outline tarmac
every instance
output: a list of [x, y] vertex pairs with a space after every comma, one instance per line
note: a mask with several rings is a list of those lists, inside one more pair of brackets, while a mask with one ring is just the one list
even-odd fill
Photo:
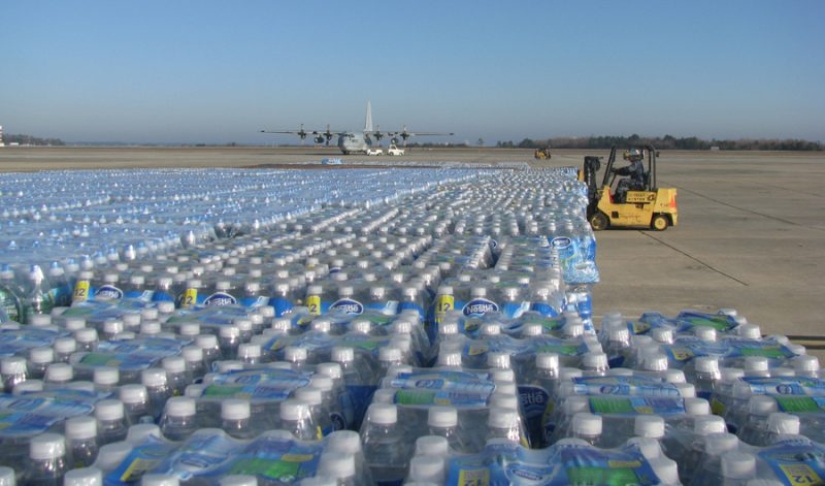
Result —
[[[662, 151], [658, 163], [658, 186], [678, 189], [679, 225], [660, 232], [649, 230], [606, 230], [597, 233], [597, 262], [602, 280], [593, 289], [594, 316], [597, 323], [605, 312], [618, 311], [632, 319], [651, 309], [671, 316], [684, 309], [712, 312], [732, 308], [762, 329], [763, 334], [785, 334], [822, 358], [825, 339], [825, 197], [819, 189], [825, 178], [825, 152], [780, 152]], [[308, 167], [331, 170], [367, 163], [377, 166], [440, 165], [448, 161], [504, 167], [527, 163], [535, 167], [581, 167], [584, 155], [608, 156], [608, 150], [556, 150], [550, 160], [535, 161], [531, 150], [470, 148], [462, 149], [412, 149], [402, 158], [385, 157], [342, 156], [333, 148], [318, 147], [88, 148], [46, 148], [0, 147], [0, 172], [39, 170], [174, 167]], [[341, 157], [343, 166], [319, 166], [321, 157]], [[413, 166], [407, 170], [430, 170]]]

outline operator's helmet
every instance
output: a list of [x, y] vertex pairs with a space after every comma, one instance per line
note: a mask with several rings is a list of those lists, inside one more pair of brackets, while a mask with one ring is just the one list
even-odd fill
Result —
[[642, 154], [640, 150], [638, 149], [634, 148], [624, 152], [623, 157], [625, 160], [634, 161], [638, 160], [642, 160]]

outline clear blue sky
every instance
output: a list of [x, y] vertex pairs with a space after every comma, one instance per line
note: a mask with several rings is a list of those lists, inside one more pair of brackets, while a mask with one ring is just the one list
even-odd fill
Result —
[[263, 135], [258, 130], [331, 126], [335, 129], [362, 129], [366, 100], [372, 101], [374, 121], [382, 128], [457, 132], [452, 141], [487, 142], [558, 136], [618, 135], [695, 136], [706, 138], [800, 138], [825, 142], [825, 2], [821, 1], [523, 1], [477, 0], [369, 1], [49, 0], [4, 1], [0, 8], [0, 123], [9, 132], [79, 141], [295, 143], [298, 137]]

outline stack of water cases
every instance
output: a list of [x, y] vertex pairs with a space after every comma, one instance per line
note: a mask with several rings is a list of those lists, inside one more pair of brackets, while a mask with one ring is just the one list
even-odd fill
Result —
[[823, 478], [825, 391], [817, 359], [781, 336], [762, 336], [760, 328], [728, 308], [716, 314], [685, 312], [677, 316], [608, 314], [594, 327], [590, 290], [598, 281], [595, 240], [585, 219], [586, 189], [571, 170], [470, 169], [448, 164], [441, 170], [264, 171], [260, 170], [82, 171], [0, 175], [0, 374], [0, 484], [354, 484], [815, 484]]

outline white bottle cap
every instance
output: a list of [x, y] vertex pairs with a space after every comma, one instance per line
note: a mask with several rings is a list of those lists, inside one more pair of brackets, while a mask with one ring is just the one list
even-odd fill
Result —
[[75, 331], [74, 336], [75, 340], [79, 343], [90, 343], [95, 342], [99, 340], [97, 330], [93, 328], [83, 328]]
[[744, 370], [740, 368], [722, 367], [724, 368], [720, 368], [721, 381], [726, 382], [731, 382], [745, 376]]
[[47, 314], [37, 314], [29, 316], [29, 324], [33, 327], [43, 327], [51, 325], [52, 322], [51, 315]]
[[536, 367], [540, 369], [547, 370], [553, 370], [558, 371], [559, 367], [559, 355], [555, 353], [537, 353], [535, 356]]
[[237, 326], [233, 325], [224, 325], [219, 328], [219, 337], [226, 339], [231, 339], [236, 338], [240, 336], [240, 330]]
[[340, 363], [336, 362], [329, 362], [325, 363], [321, 363], [316, 366], [316, 374], [313, 378], [327, 377], [333, 380], [342, 378], [343, 374], [342, 369]]
[[528, 337], [541, 336], [544, 332], [542, 324], [528, 324], [523, 327], [521, 333], [522, 338]]
[[458, 423], [458, 419], [457, 408], [450, 406], [431, 406], [428, 412], [427, 424], [432, 427], [455, 427]]
[[396, 390], [392, 388], [380, 388], [374, 392], [372, 403], [380, 404], [394, 404]]
[[445, 469], [444, 456], [428, 455], [417, 455], [412, 458], [409, 463], [409, 479], [412, 481], [428, 481], [437, 484], [442, 484], [444, 480]]
[[480, 330], [480, 334], [483, 336], [496, 336], [501, 334], [501, 328], [499, 324], [493, 323], [489, 323], [483, 325]]
[[705, 453], [709, 456], [717, 456], [729, 451], [736, 450], [739, 444], [738, 436], [728, 433], [712, 433], [705, 436]]
[[397, 407], [393, 404], [387, 404], [378, 403], [370, 405], [367, 412], [367, 416], [370, 423], [382, 425], [392, 425], [397, 423]]
[[186, 346], [181, 349], [181, 354], [187, 362], [192, 362], [203, 361], [203, 349], [197, 346]]
[[605, 370], [609, 367], [608, 362], [608, 358], [605, 353], [597, 352], [589, 352], [582, 355], [582, 365], [584, 369], [589, 370]]
[[493, 393], [490, 397], [489, 402], [490, 407], [502, 408], [514, 410], [518, 410], [519, 404], [519, 398], [513, 394], [507, 393], [503, 393], [498, 391]]
[[700, 398], [684, 398], [684, 402], [686, 414], [692, 416], [701, 416], [710, 415], [710, 405], [708, 401], [704, 399]]
[[86, 322], [84, 318], [74, 316], [76, 317], [63, 317], [63, 324], [64, 328], [70, 331], [74, 331], [78, 329], [86, 327]]
[[761, 356], [750, 356], [745, 358], [743, 367], [746, 375], [752, 374], [756, 374], [767, 373], [770, 369], [769, 365], [769, 361], [767, 357]]
[[697, 372], [708, 373], [712, 373], [714, 374], [719, 373], [719, 362], [718, 358], [711, 356], [700, 356], [694, 358], [694, 367]]
[[792, 359], [793, 367], [797, 372], [808, 373], [814, 373], [820, 370], [820, 363], [819, 359], [815, 356], [811, 355], [802, 355], [804, 356], [799, 356]]
[[203, 392], [207, 386], [199, 383], [200, 384], [195, 384], [187, 385], [184, 391], [184, 396], [196, 399], [202, 396]]
[[60, 383], [68, 382], [73, 379], [74, 375], [72, 366], [66, 363], [52, 363], [47, 368], [45, 372], [44, 379], [45, 382]]
[[261, 345], [257, 344], [249, 343], [243, 343], [239, 345], [238, 352], [238, 357], [242, 359], [259, 359], [262, 355], [262, 350]]
[[167, 383], [167, 378], [166, 371], [161, 368], [148, 368], [141, 371], [141, 383], [148, 388], [165, 386]]
[[601, 435], [602, 431], [602, 416], [584, 412], [581, 412], [574, 415], [571, 422], [571, 432], [577, 436], [592, 437]]
[[77, 342], [75, 338], [69, 337], [63, 337], [55, 340], [53, 345], [53, 349], [58, 353], [63, 354], [69, 354], [74, 353], [77, 349]]
[[576, 395], [577, 396], [570, 396], [566, 398], [563, 403], [564, 415], [570, 416], [582, 412], [590, 412], [590, 402], [588, 397]]
[[386, 346], [379, 348], [378, 357], [380, 362], [400, 362], [403, 358], [403, 353], [401, 349], [397, 347], [393, 346]]
[[716, 330], [710, 327], [702, 326], [696, 326], [693, 331], [695, 336], [699, 339], [703, 341], [710, 342], [715, 342], [717, 339], [717, 334]]
[[226, 399], [221, 402], [221, 420], [242, 420], [249, 419], [251, 415], [250, 402], [244, 399]]
[[54, 350], [49, 347], [36, 347], [29, 350], [29, 361], [36, 364], [43, 364], [50, 363], [54, 361]]
[[335, 477], [340, 480], [356, 476], [356, 464], [354, 455], [340, 452], [325, 452], [320, 455], [317, 471], [318, 475]]
[[660, 456], [650, 460], [650, 464], [659, 480], [660, 484], [680, 484], [677, 462], [665, 456]]
[[126, 314], [122, 316], [122, 321], [126, 328], [133, 329], [140, 326], [142, 319], [140, 314], [134, 313], [129, 313], [131, 314]]
[[18, 356], [9, 356], [11, 357], [6, 357], [0, 360], [0, 372], [4, 375], [18, 375], [26, 373], [27, 369], [27, 364], [25, 358]]
[[119, 392], [119, 399], [125, 404], [129, 404], [146, 403], [148, 400], [148, 393], [147, 389], [144, 385], [136, 384], [128, 384], [120, 387]]
[[186, 359], [182, 356], [170, 356], [162, 359], [161, 364], [164, 370], [168, 373], [177, 374], [186, 372]]
[[773, 397], [762, 395], [751, 396], [748, 402], [748, 411], [750, 414], [766, 416], [772, 413], [777, 412], [778, 408], [776, 401]]
[[168, 399], [165, 404], [165, 411], [166, 415], [174, 417], [190, 417], [196, 415], [196, 402], [192, 397], [176, 396]]
[[51, 460], [60, 458], [65, 456], [65, 441], [62, 435], [54, 433], [44, 433], [34, 437], [30, 440], [29, 457], [33, 460]]
[[217, 336], [210, 334], [199, 334], [195, 339], [195, 344], [203, 350], [207, 350], [217, 348], [218, 346]]
[[508, 368], [498, 368], [490, 371], [490, 374], [495, 384], [511, 383], [515, 383], [515, 373], [512, 369]]
[[92, 416], [78, 416], [67, 419], [64, 424], [65, 432], [65, 436], [67, 440], [84, 440], [96, 437], [97, 433], [97, 421]]
[[757, 340], [761, 339], [761, 329], [758, 325], [752, 324], [745, 324], [739, 326], [736, 330], [738, 335], [744, 338]]
[[462, 353], [459, 351], [452, 352], [439, 352], [436, 366], [458, 367], [462, 366]]
[[116, 386], [119, 381], [119, 369], [111, 366], [102, 366], [94, 369], [93, 374], [93, 380], [96, 385], [101, 386]]
[[681, 398], [696, 398], [696, 390], [695, 385], [688, 383], [677, 383], [673, 385], [679, 390]]
[[508, 429], [519, 426], [519, 416], [516, 410], [509, 408], [490, 408], [489, 411], [488, 422], [488, 426], [492, 428], [499, 428]]
[[425, 435], [416, 439], [415, 444], [415, 455], [432, 455], [446, 457], [449, 453], [449, 443], [446, 437], [433, 435]]
[[658, 439], [664, 437], [665, 431], [665, 423], [662, 417], [655, 415], [639, 415], [635, 417], [634, 426], [634, 434], [639, 437], [644, 437]]
[[177, 476], [163, 474], [147, 473], [142, 476], [140, 481], [141, 486], [179, 486], [179, 480]]
[[756, 457], [752, 454], [739, 451], [731, 451], [722, 455], [722, 476], [727, 479], [750, 479], [754, 477], [756, 473]]
[[288, 399], [281, 402], [280, 407], [280, 417], [282, 421], [300, 421], [310, 418], [310, 411], [309, 404], [301, 400], [295, 399]]
[[672, 344], [674, 340], [674, 330], [670, 328], [662, 327], [659, 327], [652, 329], [651, 334], [653, 338], [657, 343], [666, 344]]
[[641, 361], [640, 366], [643, 370], [660, 372], [668, 369], [668, 359], [666, 355], [658, 352], [649, 354], [643, 357]]
[[349, 363], [354, 361], [355, 352], [353, 348], [349, 347], [336, 346], [331, 349], [331, 357], [332, 361], [339, 363]]
[[362, 453], [362, 446], [360, 437], [357, 431], [346, 430], [339, 430], [330, 434], [326, 439], [326, 449], [324, 450], [356, 455]]
[[294, 394], [295, 398], [304, 402], [312, 406], [320, 406], [323, 401], [323, 395], [321, 390], [310, 385], [305, 387], [295, 390]]
[[257, 477], [252, 475], [239, 475], [228, 475], [223, 477], [219, 479], [219, 486], [257, 486], [258, 482]]
[[510, 394], [516, 397], [518, 393], [517, 386], [514, 382], [502, 382], [500, 381], [495, 383], [495, 390], [504, 393]]
[[284, 348], [284, 357], [285, 361], [292, 362], [301, 362], [306, 361], [308, 356], [307, 349], [302, 347], [294, 346], [288, 346]]
[[783, 413], [775, 412], [777, 413], [771, 413], [768, 417], [767, 428], [769, 432], [781, 435], [782, 434], [791, 434], [798, 435], [800, 432], [800, 420], [799, 416]]
[[71, 469], [64, 474], [63, 486], [102, 486], [102, 471], [96, 467], [82, 467], [84, 468]]
[[104, 421], [120, 420], [125, 417], [124, 403], [117, 399], [106, 399], [98, 402], [95, 406], [95, 416], [97, 420]]
[[125, 326], [123, 321], [119, 320], [106, 320], [103, 325], [103, 330], [105, 334], [112, 335], [117, 335], [125, 330]]
[[727, 425], [722, 417], [715, 415], [709, 415], [705, 416], [699, 416], [694, 419], [694, 434], [704, 436], [715, 433], [719, 434], [727, 432]]

